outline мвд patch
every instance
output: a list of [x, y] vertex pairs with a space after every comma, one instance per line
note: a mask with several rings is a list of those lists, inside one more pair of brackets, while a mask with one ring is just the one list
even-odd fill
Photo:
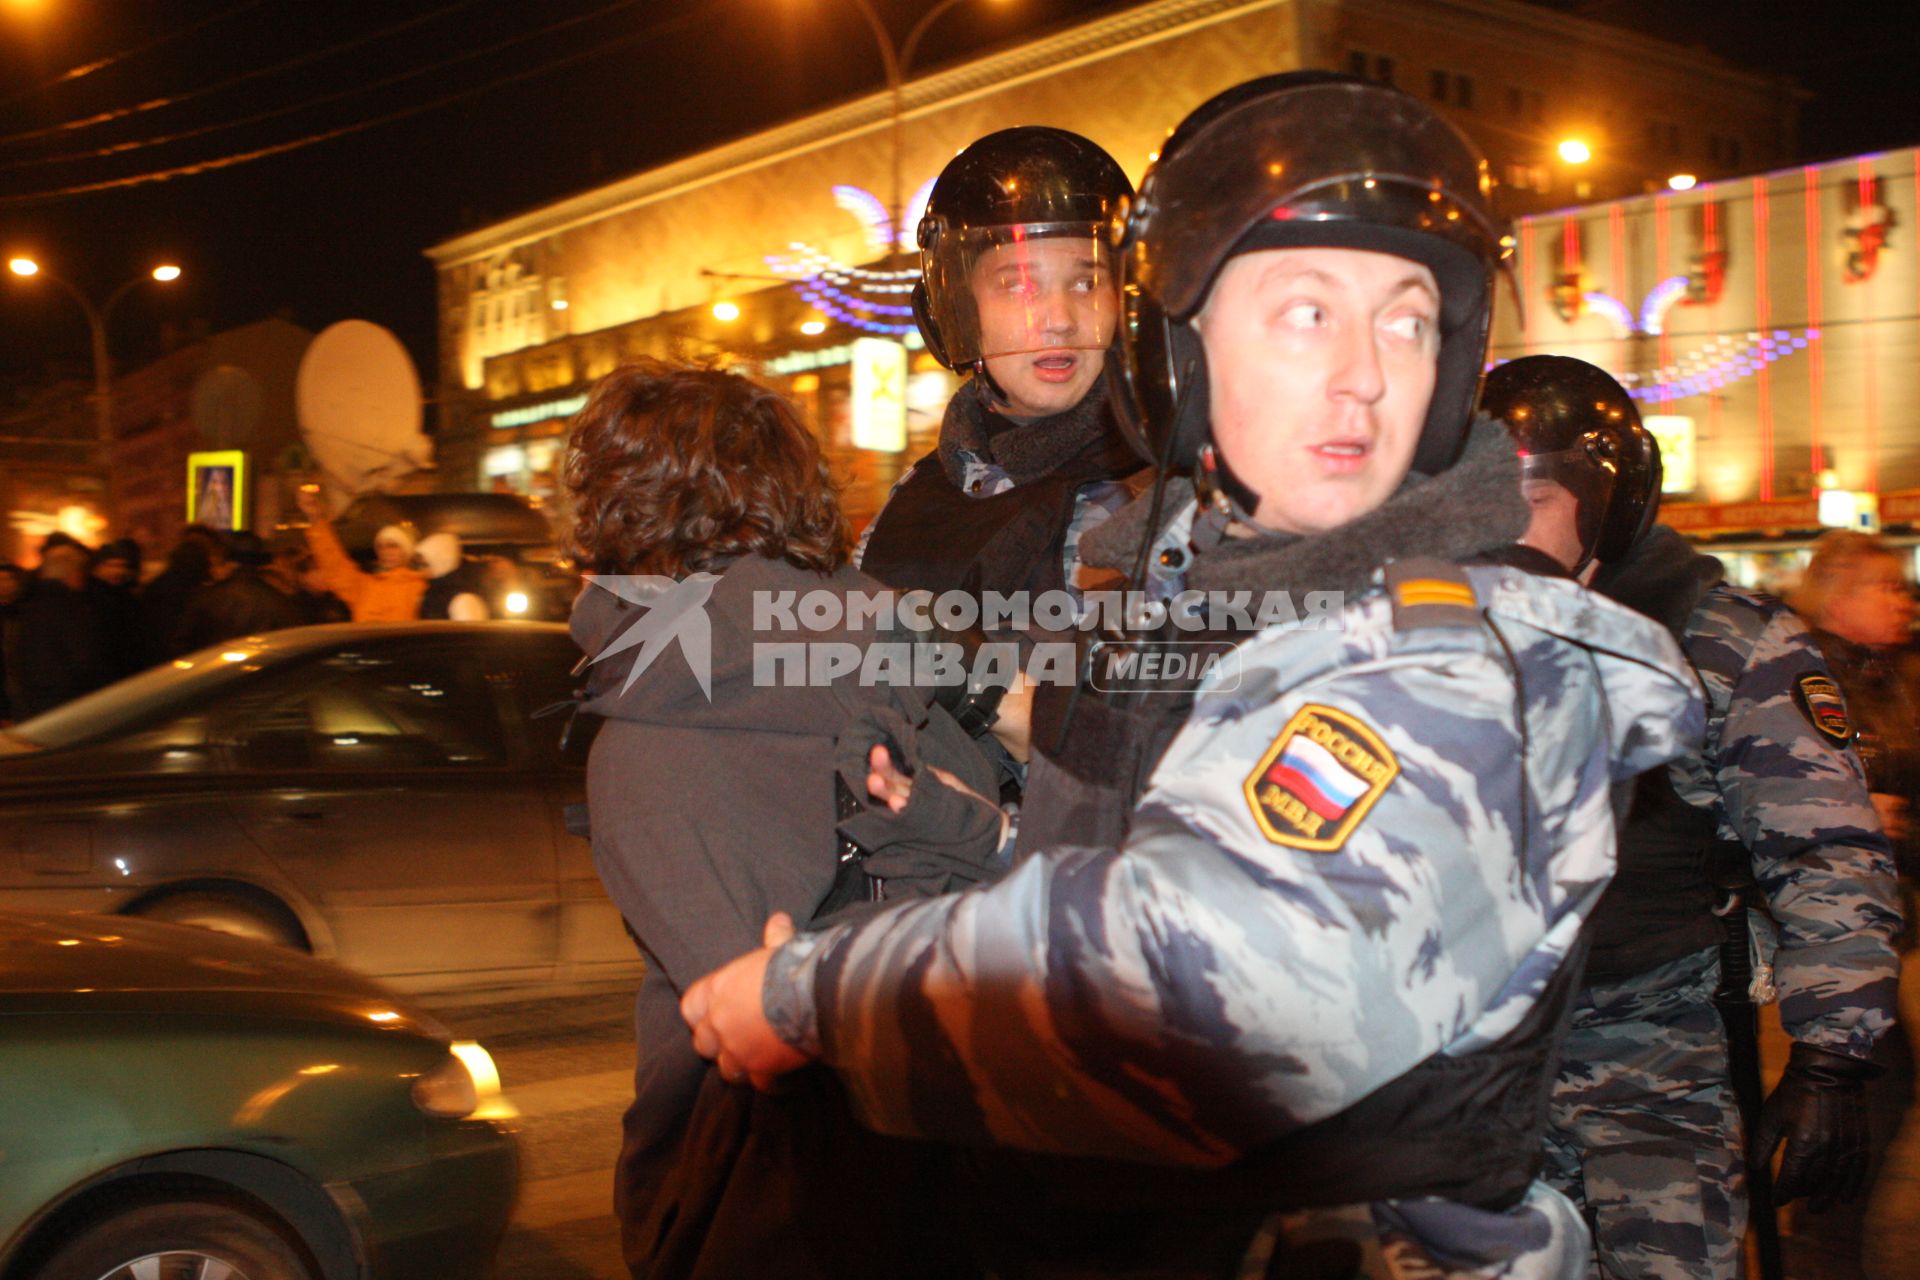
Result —
[[1810, 672], [1798, 678], [1794, 687], [1795, 700], [1814, 728], [1823, 736], [1840, 745], [1850, 745], [1854, 737], [1854, 727], [1847, 712], [1838, 684], [1828, 676]]
[[1307, 704], [1295, 714], [1243, 784], [1252, 815], [1265, 836], [1274, 843], [1313, 852], [1339, 849], [1400, 771], [1395, 755], [1372, 729], [1348, 713], [1320, 704]]

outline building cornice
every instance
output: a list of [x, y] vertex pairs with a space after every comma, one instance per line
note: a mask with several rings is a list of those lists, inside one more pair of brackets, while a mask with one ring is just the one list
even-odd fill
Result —
[[[438, 267], [453, 266], [777, 162], [788, 156], [887, 128], [891, 121], [891, 93], [883, 90], [528, 211], [436, 244], [425, 251]], [[1293, 0], [1160, 0], [1085, 23], [906, 83], [903, 88], [903, 119], [910, 119], [1074, 65], [1175, 36], [1195, 27], [1265, 9], [1279, 9]]]
[[[1691, 48], [1619, 27], [1513, 0], [1363, 0], [1322, 0], [1358, 16], [1417, 23], [1441, 32], [1456, 28], [1452, 20], [1460, 16], [1503, 27], [1502, 40], [1511, 39], [1534, 53], [1548, 55], [1564, 50], [1569, 43], [1613, 54], [1622, 59], [1697, 78], [1709, 78], [1758, 96], [1779, 94], [1792, 83], [1785, 77], [1742, 70], [1707, 50]], [[1789, 90], [1797, 98], [1809, 97], [1804, 91]]]

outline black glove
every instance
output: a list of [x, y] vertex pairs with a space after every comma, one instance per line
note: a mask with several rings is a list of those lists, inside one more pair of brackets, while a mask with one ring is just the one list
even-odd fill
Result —
[[1774, 1186], [1774, 1201], [1778, 1206], [1805, 1195], [1816, 1213], [1836, 1202], [1852, 1202], [1863, 1192], [1869, 1154], [1865, 1084], [1882, 1070], [1867, 1060], [1794, 1043], [1783, 1077], [1764, 1103], [1751, 1158], [1755, 1167], [1763, 1166], [1783, 1139], [1787, 1145]]
[[[868, 707], [845, 726], [836, 745], [836, 769], [853, 794], [864, 799], [864, 809], [837, 822], [838, 831], [868, 853], [860, 866], [869, 875], [887, 882], [887, 899], [946, 893], [999, 875], [1000, 811], [990, 798], [997, 789], [993, 767], [946, 713], [936, 707], [904, 711], [899, 706]], [[869, 752], [874, 745], [887, 745], [896, 766], [915, 780], [906, 806], [897, 815], [881, 803], [865, 800]], [[971, 798], [940, 782], [929, 765], [946, 769], [982, 798]]]

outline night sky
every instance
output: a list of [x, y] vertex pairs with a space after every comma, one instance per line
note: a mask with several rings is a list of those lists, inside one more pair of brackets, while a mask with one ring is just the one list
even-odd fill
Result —
[[[0, 257], [27, 251], [98, 299], [164, 257], [187, 269], [179, 284], [139, 287], [113, 315], [112, 344], [121, 366], [158, 353], [162, 324], [204, 322], [217, 330], [280, 312], [315, 331], [343, 317], [370, 318], [399, 332], [431, 387], [434, 367], [434, 279], [422, 249], [457, 232], [877, 88], [884, 82], [874, 38], [847, 0], [0, 0]], [[1816, 96], [1804, 108], [1803, 159], [1920, 142], [1912, 111], [1893, 107], [1920, 54], [1918, 5], [1584, 0], [1550, 6], [1704, 47], [1744, 65], [1787, 73]], [[1127, 5], [1119, 0], [971, 0], [940, 19], [923, 43], [915, 68], [928, 69]], [[0, 371], [18, 390], [57, 359], [86, 360], [86, 327], [71, 300], [6, 276], [0, 282]], [[375, 121], [370, 127], [233, 167], [136, 186], [50, 198], [46, 193], [240, 155]], [[932, 0], [874, 0], [898, 39]], [[57, 127], [132, 108], [128, 114], [81, 128]], [[61, 79], [71, 69], [104, 60], [92, 73]], [[77, 154], [147, 142], [100, 157]]]

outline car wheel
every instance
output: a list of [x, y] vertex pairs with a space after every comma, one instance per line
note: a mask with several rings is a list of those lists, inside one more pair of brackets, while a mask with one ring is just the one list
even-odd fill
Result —
[[305, 950], [305, 941], [297, 922], [283, 908], [225, 893], [194, 891], [167, 895], [136, 906], [131, 913], [145, 918], [201, 927], [255, 941]]
[[315, 1274], [292, 1244], [266, 1222], [239, 1209], [202, 1201], [145, 1205], [116, 1213], [82, 1230], [33, 1273], [33, 1280], [316, 1280]]

